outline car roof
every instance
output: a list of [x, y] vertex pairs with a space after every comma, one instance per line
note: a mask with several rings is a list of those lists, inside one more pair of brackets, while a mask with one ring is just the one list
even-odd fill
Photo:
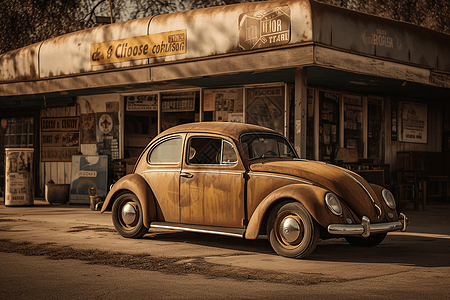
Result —
[[263, 127], [255, 125], [231, 122], [197, 122], [195, 123], [191, 123], [175, 126], [162, 132], [157, 138], [171, 134], [182, 133], [210, 133], [223, 135], [228, 136], [236, 140], [238, 140], [241, 134], [249, 132], [258, 132], [273, 133], [278, 134], [276, 131]]

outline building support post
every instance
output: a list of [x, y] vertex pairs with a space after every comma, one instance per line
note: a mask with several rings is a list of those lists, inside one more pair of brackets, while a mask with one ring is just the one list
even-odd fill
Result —
[[307, 113], [307, 68], [297, 68], [295, 74], [295, 120], [294, 143], [294, 147], [298, 154], [302, 158], [306, 158], [306, 147]]

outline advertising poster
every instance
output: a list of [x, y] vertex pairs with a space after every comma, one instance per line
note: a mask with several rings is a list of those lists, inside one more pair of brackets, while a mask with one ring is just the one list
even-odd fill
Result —
[[284, 87], [269, 87], [267, 88], [262, 88], [248, 89], [247, 92], [246, 115], [246, 123], [258, 125], [272, 129], [280, 133], [283, 133], [284, 129]]
[[230, 89], [212, 89], [204, 91], [203, 107], [204, 111], [210, 111], [214, 112], [213, 120], [218, 121], [239, 122], [243, 122], [243, 88], [232, 88]]
[[118, 112], [104, 112], [102, 113], [97, 113], [96, 116], [97, 149], [99, 154], [106, 155], [110, 156], [113, 159], [119, 159], [119, 129]]
[[95, 155], [74, 155], [72, 159], [70, 194], [69, 203], [88, 204], [90, 203], [90, 195], [106, 196], [107, 192], [108, 159], [108, 156], [104, 155], [97, 156]]
[[81, 144], [95, 144], [96, 142], [96, 132], [95, 119], [95, 115], [94, 113], [91, 113], [87, 114], [81, 114], [81, 126], [80, 130], [81, 136]]
[[426, 104], [407, 102], [400, 102], [401, 122], [401, 142], [423, 143], [427, 143], [427, 106]]
[[5, 166], [6, 172], [5, 203], [6, 206], [12, 206], [33, 205], [34, 201], [33, 194], [33, 169], [32, 171], [33, 163], [33, 157], [34, 149], [27, 149], [21, 148], [13, 149], [5, 148], [6, 156]]

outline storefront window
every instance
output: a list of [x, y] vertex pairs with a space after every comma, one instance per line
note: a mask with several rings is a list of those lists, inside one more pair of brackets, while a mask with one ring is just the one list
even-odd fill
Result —
[[371, 99], [369, 99], [368, 104], [368, 153], [367, 158], [374, 159], [381, 159], [382, 135], [382, 102]]
[[343, 95], [344, 107], [344, 147], [348, 149], [357, 149], [358, 157], [363, 157], [364, 150], [363, 143], [362, 121], [363, 117], [363, 108], [362, 97], [350, 95]]
[[225, 88], [223, 89], [212, 89], [204, 90], [203, 95], [203, 108], [204, 114], [203, 121], [211, 121], [236, 122], [243, 123], [243, 88]]
[[33, 147], [34, 135], [34, 127], [33, 118], [11, 118], [9, 119], [2, 119], [2, 132], [4, 139], [4, 148], [22, 148]]
[[321, 161], [334, 162], [335, 154], [339, 144], [339, 105], [341, 98], [341, 94], [332, 92], [319, 91], [319, 105], [320, 109], [319, 114], [320, 117], [319, 122], [319, 145], [320, 159]]
[[199, 121], [199, 91], [186, 91], [184, 92], [166, 92], [160, 94], [161, 100], [161, 131], [163, 131], [177, 125], [188, 123], [197, 122]]
[[253, 88], [246, 89], [246, 123], [259, 125], [265, 127], [270, 128], [284, 135], [284, 122], [285, 100], [285, 86], [277, 86], [275, 87]]

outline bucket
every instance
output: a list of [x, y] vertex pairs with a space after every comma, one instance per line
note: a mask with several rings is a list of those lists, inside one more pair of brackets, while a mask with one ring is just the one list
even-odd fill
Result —
[[69, 200], [69, 196], [70, 184], [53, 184], [49, 183], [45, 185], [45, 199], [49, 204], [58, 203], [64, 204], [68, 202]]
[[95, 195], [93, 197], [91, 194], [90, 199], [90, 210], [98, 210], [98, 206], [97, 204], [102, 202], [103, 201], [103, 197]]
[[33, 159], [34, 149], [22, 148], [6, 148], [5, 151], [6, 156], [5, 167], [5, 177], [6, 181], [5, 190], [5, 206], [29, 206], [34, 205], [34, 193], [33, 189], [34, 185], [33, 176]]

